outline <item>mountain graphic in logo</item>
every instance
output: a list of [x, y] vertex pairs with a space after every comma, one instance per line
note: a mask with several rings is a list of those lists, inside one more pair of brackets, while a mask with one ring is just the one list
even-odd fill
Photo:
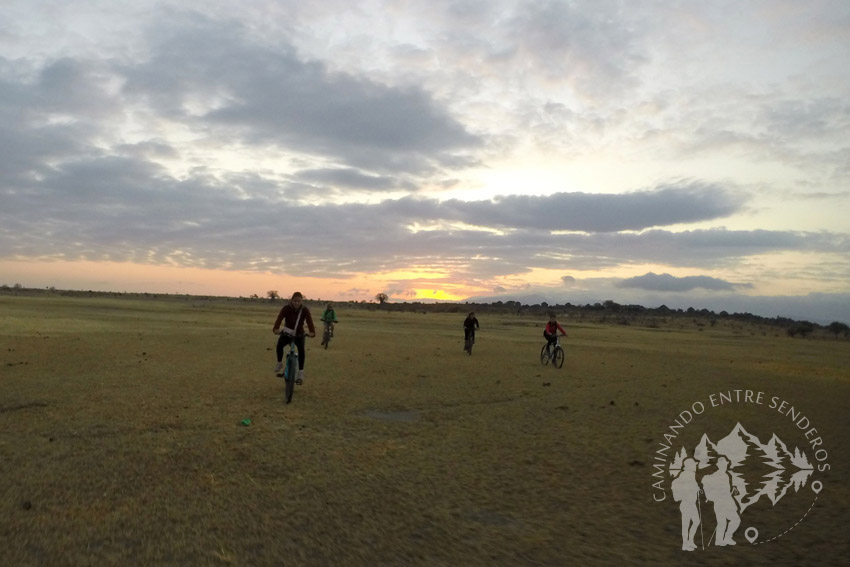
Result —
[[[774, 506], [793, 486], [795, 493], [806, 485], [814, 470], [805, 454], [797, 447], [790, 451], [785, 443], [774, 433], [765, 444], [756, 436], [749, 432], [738, 422], [730, 433], [715, 444], [704, 433], [693, 452], [693, 458], [697, 464], [698, 473], [707, 474], [715, 464], [718, 456], [725, 456], [729, 462], [729, 472], [733, 489], [733, 494], [739, 505], [740, 513], [764, 497]], [[677, 476], [681, 470], [683, 461], [689, 456], [687, 450], [683, 446], [676, 454], [670, 466], [670, 475]]]

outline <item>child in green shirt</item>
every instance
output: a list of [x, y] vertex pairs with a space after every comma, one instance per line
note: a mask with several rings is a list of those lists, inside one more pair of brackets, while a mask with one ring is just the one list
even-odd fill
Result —
[[[324, 323], [330, 330], [331, 336], [333, 336], [334, 324], [338, 322], [332, 303], [328, 303], [326, 309], [321, 315], [321, 319]], [[324, 340], [321, 344], [324, 345]]]

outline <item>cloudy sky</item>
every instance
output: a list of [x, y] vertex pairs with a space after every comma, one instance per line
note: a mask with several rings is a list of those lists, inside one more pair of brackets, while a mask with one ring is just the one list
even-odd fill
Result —
[[850, 321], [850, 3], [836, 1], [498, 1], [166, 1], [4, 0], [0, 9], [0, 283], [62, 288], [240, 295], [299, 289], [311, 298], [370, 299], [383, 290], [395, 300], [489, 298], [665, 304]]

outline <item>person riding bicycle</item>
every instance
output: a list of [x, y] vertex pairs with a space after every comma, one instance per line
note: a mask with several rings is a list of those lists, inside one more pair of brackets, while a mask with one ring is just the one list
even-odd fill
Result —
[[560, 331], [562, 336], [567, 336], [567, 334], [563, 328], [558, 324], [554, 313], [549, 313], [549, 321], [546, 325], [544, 330], [543, 335], [547, 340], [547, 349], [549, 349], [555, 344], [558, 335], [558, 331]]
[[470, 312], [464, 321], [463, 325], [464, 327], [464, 345], [471, 337], [474, 342], [475, 329], [480, 328], [479, 323], [473, 312]]
[[[306, 335], [312, 338], [316, 335], [313, 321], [309, 309], [302, 305], [303, 295], [299, 292], [295, 292], [288, 303], [280, 310], [273, 327], [273, 333], [280, 335], [276, 347], [277, 364], [274, 369], [275, 373], [279, 373], [283, 366], [283, 355], [284, 347], [294, 342], [298, 349], [299, 371], [295, 383], [301, 385], [304, 380], [304, 369], [306, 357], [304, 323], [306, 321], [309, 331]], [[283, 322], [283, 332], [279, 329]]]
[[[320, 320], [328, 327], [330, 332], [330, 336], [333, 337], [334, 327], [335, 323], [339, 323], [335, 313], [332, 303], [328, 303], [326, 309], [322, 314]], [[320, 344], [324, 345], [324, 341]]]

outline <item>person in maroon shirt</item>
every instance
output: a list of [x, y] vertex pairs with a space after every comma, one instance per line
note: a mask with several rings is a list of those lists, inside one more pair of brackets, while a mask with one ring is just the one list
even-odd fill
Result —
[[549, 322], [546, 324], [543, 335], [547, 340], [547, 346], [550, 347], [555, 343], [559, 329], [563, 337], [568, 335], [563, 328], [557, 323], [555, 313], [549, 313]]
[[[294, 341], [298, 349], [299, 365], [299, 371], [296, 380], [296, 384], [303, 384], [304, 378], [304, 369], [306, 357], [304, 323], [306, 321], [309, 331], [306, 335], [312, 338], [316, 336], [314, 324], [309, 309], [302, 305], [303, 297], [300, 292], [294, 292], [288, 304], [281, 309], [274, 324], [273, 330], [274, 334], [280, 335], [276, 345], [277, 364], [274, 369], [275, 373], [279, 373], [283, 365], [283, 353], [285, 346]], [[279, 329], [283, 322], [283, 330]]]

